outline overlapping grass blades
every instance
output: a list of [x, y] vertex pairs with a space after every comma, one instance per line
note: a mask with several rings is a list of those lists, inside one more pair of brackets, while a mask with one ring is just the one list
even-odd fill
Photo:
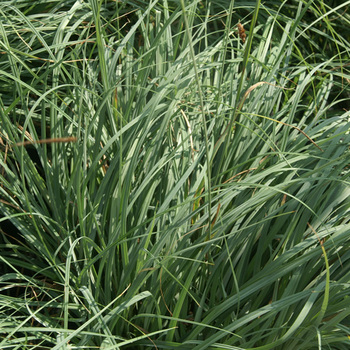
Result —
[[[295, 7], [276, 6], [267, 2], [254, 9], [252, 5], [191, 2], [154, 1], [129, 3], [92, 1], [4, 2], [0, 5], [1, 16], [0, 97], [1, 175], [0, 199], [1, 221], [1, 348], [17, 348], [194, 349], [346, 349], [349, 345], [349, 154], [349, 111], [345, 108], [350, 76], [346, 62], [350, 45], [339, 29], [339, 16], [346, 22], [349, 16], [342, 12], [350, 2], [331, 8], [322, 2], [294, 3]], [[247, 32], [247, 43], [242, 43], [235, 28], [239, 19]], [[257, 25], [249, 26], [254, 11]]]

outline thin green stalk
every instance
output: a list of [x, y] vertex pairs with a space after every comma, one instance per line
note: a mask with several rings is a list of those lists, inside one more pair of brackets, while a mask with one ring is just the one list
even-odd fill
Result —
[[235, 132], [230, 133], [233, 127], [240, 112], [239, 107], [239, 102], [241, 97], [241, 93], [244, 83], [246, 79], [245, 72], [249, 59], [251, 51], [254, 34], [254, 28], [255, 28], [258, 16], [261, 0], [256, 0], [253, 16], [250, 26], [250, 30], [248, 40], [245, 46], [244, 51], [244, 55], [242, 63], [242, 70], [240, 76], [238, 88], [236, 94], [233, 112], [231, 114], [231, 118], [227, 126], [217, 142], [216, 151], [224, 141], [223, 149], [224, 149], [220, 157], [218, 169], [219, 169], [218, 174], [221, 172], [222, 165], [224, 161], [225, 155], [227, 155], [228, 149], [239, 127], [237, 124]]
[[185, 28], [189, 43], [189, 48], [195, 74], [195, 79], [197, 84], [199, 97], [200, 101], [201, 114], [202, 118], [202, 123], [204, 134], [205, 147], [207, 168], [207, 194], [208, 216], [208, 223], [206, 239], [209, 241], [211, 236], [211, 208], [212, 204], [211, 202], [212, 198], [211, 193], [211, 164], [209, 152], [209, 145], [208, 136], [205, 113], [205, 107], [203, 99], [202, 88], [199, 76], [197, 67], [195, 54], [194, 52], [192, 38], [187, 18], [186, 10], [184, 0], [181, 0], [181, 5], [185, 26]]

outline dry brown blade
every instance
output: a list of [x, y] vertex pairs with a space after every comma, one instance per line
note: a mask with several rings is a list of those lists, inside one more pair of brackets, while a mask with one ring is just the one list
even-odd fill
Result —
[[140, 331], [143, 335], [147, 337], [150, 342], [152, 342], [156, 350], [158, 350], [158, 348], [152, 339], [146, 335], [150, 332], [148, 332], [143, 328], [142, 327], [132, 323], [130, 324]]
[[[30, 140], [27, 141], [19, 142], [14, 145], [19, 146], [26, 146], [36, 144], [42, 144], [57, 143], [72, 142], [76, 142], [77, 138], [76, 137], [72, 137], [52, 138], [45, 139], [39, 140], [34, 140], [30, 133], [28, 131], [24, 131], [25, 136]], [[20, 125], [18, 125], [19, 130], [23, 132], [24, 128]]]
[[170, 315], [173, 316], [173, 314], [169, 308], [167, 304], [163, 293], [162, 286], [162, 274], [163, 268], [161, 268], [160, 271], [160, 279], [159, 283], [160, 289], [161, 297], [166, 308]]
[[190, 142], [192, 153], [192, 159], [194, 159], [194, 151], [197, 151], [194, 148], [193, 144], [192, 131], [191, 126], [183, 110], [181, 109], [180, 108], [181, 113], [183, 116], [187, 125], [189, 131], [190, 137]]
[[212, 228], [213, 227], [218, 217], [221, 206], [221, 203], [219, 203], [217, 209], [216, 214], [214, 218], [211, 223]]
[[[265, 84], [283, 89], [288, 90], [293, 90], [293, 88], [285, 88], [277, 85], [262, 81], [255, 84], [248, 88], [248, 89], [245, 93], [239, 105], [239, 110], [240, 112], [247, 97], [248, 97], [252, 90], [253, 90], [259, 86]], [[323, 152], [323, 149], [317, 145], [315, 141], [314, 141], [304, 132], [299, 128], [295, 126], [279, 121], [275, 119], [264, 116], [260, 116], [262, 117], [276, 122], [293, 128], [300, 132], [301, 133], [314, 145]]]
[[309, 222], [307, 222], [308, 227], [309, 227], [316, 237], [319, 242], [321, 246], [323, 246], [324, 240], [324, 238], [321, 240], [318, 236], [315, 230]]
[[295, 126], [282, 122], [278, 121], [278, 122], [283, 124], [284, 125], [289, 126], [295, 129], [301, 133], [314, 145], [323, 152], [324, 151], [321, 147], [317, 145], [315, 141], [313, 141], [311, 137], [310, 137], [304, 132], [299, 128]]
[[245, 170], [237, 174], [236, 174], [227, 180], [222, 183], [225, 184], [229, 182], [235, 178], [236, 177], [241, 175], [245, 173], [250, 173], [248, 172], [258, 169], [256, 168], [252, 168]]
[[[1, 137], [0, 138], [0, 144], [5, 147], [4, 160], [4, 164], [6, 164], [7, 158], [8, 148], [8, 144], [4, 145], [4, 144]], [[5, 172], [5, 168], [1, 166], [1, 174], [4, 178]], [[1, 182], [1, 187], [3, 187], [3, 185]]]
[[17, 125], [19, 130], [22, 132], [24, 131], [24, 136], [29, 139], [29, 141], [35, 142], [34, 141], [34, 140], [30, 133], [26, 130], [24, 130], [23, 126], [19, 125]]
[[266, 84], [271, 86], [280, 88], [286, 90], [293, 90], [293, 88], [286, 88], [270, 83], [263, 81], [261, 81], [249, 87], [247, 91], [245, 93], [239, 105], [239, 110], [241, 110], [246, 99], [251, 92], [252, 91], [256, 88], [262, 85]]
[[16, 143], [16, 146], [26, 146], [36, 144], [42, 144], [57, 143], [76, 142], [78, 138], [74, 137], [64, 137], [62, 138], [54, 138], [38, 140], [25, 141]]
[[0, 199], [0, 202], [6, 205], [10, 206], [19, 211], [21, 210], [21, 208], [11, 203], [4, 200]]
[[32, 49], [30, 45], [24, 40], [17, 30], [13, 27], [13, 28], [17, 35], [24, 44], [32, 51]]

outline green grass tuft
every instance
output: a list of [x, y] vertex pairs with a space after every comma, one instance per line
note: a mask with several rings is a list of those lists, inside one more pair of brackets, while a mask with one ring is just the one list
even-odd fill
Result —
[[[3, 1], [0, 5], [0, 242], [0, 349], [307, 349], [349, 349], [350, 224], [349, 109], [349, 1], [339, 2], [308, 1], [269, 2], [131, 1], [23, 1]], [[244, 27], [246, 38], [238, 31], [237, 23]]]

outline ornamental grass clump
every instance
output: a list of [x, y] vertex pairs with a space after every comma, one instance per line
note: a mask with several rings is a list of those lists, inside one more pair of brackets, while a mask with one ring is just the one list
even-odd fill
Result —
[[349, 349], [350, 220], [349, 203], [349, 56], [348, 1], [332, 7], [320, 1], [282, 3], [279, 7], [273, 2], [246, 4], [234, 2], [165, 1], [141, 2], [96, 1], [28, 1], [5, 1], [0, 4], [0, 104], [0, 218], [1, 238], [0, 349], [309, 349]]

